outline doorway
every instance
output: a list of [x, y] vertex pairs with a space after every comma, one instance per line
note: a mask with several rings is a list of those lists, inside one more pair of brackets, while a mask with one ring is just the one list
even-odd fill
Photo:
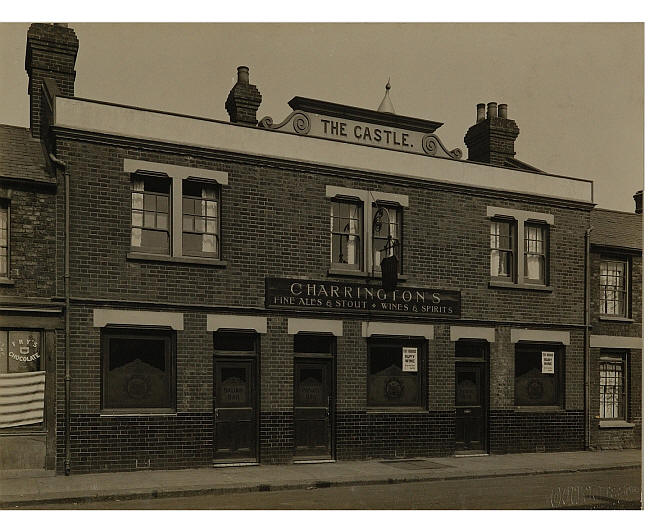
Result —
[[456, 343], [456, 362], [455, 373], [456, 405], [456, 454], [487, 453], [487, 445], [487, 343], [480, 341], [468, 341], [462, 340]]
[[214, 447], [213, 456], [215, 464], [232, 463], [251, 463], [257, 461], [258, 432], [257, 389], [258, 374], [256, 352], [256, 334], [224, 333], [219, 332], [215, 337], [214, 380]]
[[295, 433], [295, 460], [331, 460], [334, 456], [334, 420], [333, 351], [334, 337], [315, 337], [296, 335], [294, 342], [295, 363], [294, 368], [294, 411]]

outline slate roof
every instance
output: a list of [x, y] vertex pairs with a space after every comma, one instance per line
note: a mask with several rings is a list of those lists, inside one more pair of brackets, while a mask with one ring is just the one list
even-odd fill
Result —
[[643, 250], [643, 216], [639, 214], [601, 209], [593, 209], [591, 217], [591, 224], [593, 228], [591, 235], [591, 244], [605, 246]]
[[46, 168], [46, 163], [40, 141], [32, 137], [28, 128], [0, 124], [0, 179], [4, 178], [51, 183], [56, 183], [56, 178], [51, 175]]

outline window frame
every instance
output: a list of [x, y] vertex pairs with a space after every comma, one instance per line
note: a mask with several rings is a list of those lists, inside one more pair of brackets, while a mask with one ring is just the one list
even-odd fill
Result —
[[[338, 196], [330, 199], [330, 265], [331, 269], [341, 270], [364, 271], [365, 239], [365, 214], [364, 203], [357, 198], [352, 198]], [[358, 209], [360, 219], [356, 219], [359, 226], [359, 232], [357, 236], [359, 246], [358, 249], [358, 264], [354, 264], [342, 263], [335, 260], [334, 249], [334, 236], [342, 237], [351, 235], [344, 232], [335, 232], [333, 228], [334, 219], [343, 219], [339, 216], [334, 216], [334, 212], [335, 204], [349, 204], [356, 205]]]
[[[166, 178], [171, 181], [170, 190], [169, 216], [170, 222], [170, 252], [166, 254], [154, 253], [148, 253], [129, 244], [129, 249], [126, 255], [127, 260], [137, 260], [167, 262], [195, 264], [216, 267], [227, 267], [227, 262], [211, 256], [183, 256], [183, 238], [182, 209], [183, 198], [182, 189], [184, 180], [214, 182], [219, 192], [219, 201], [223, 200], [223, 188], [228, 186], [228, 173], [224, 171], [155, 162], [124, 158], [123, 163], [123, 172], [130, 176], [137, 175], [153, 175]], [[219, 256], [223, 259], [222, 222], [221, 207], [219, 204]]]
[[[40, 345], [39, 370], [27, 372], [45, 372], [45, 384], [43, 414], [43, 419], [41, 422], [16, 426], [0, 427], [0, 433], [35, 433], [42, 433], [46, 431], [48, 423], [48, 403], [47, 399], [49, 386], [48, 382], [49, 378], [50, 370], [47, 365], [47, 343], [46, 330], [39, 328], [9, 327], [1, 327], [0, 333], [6, 333], [6, 342], [7, 360], [9, 357], [9, 334], [12, 332], [34, 332], [39, 334]], [[7, 361], [7, 372], [1, 374], [11, 374], [8, 369], [8, 359]], [[0, 335], [0, 344], [4, 342]]]
[[[554, 226], [555, 220], [554, 215], [545, 213], [519, 210], [515, 209], [487, 206], [486, 216], [490, 223], [489, 228], [491, 237], [492, 227], [492, 222], [502, 222], [509, 219], [513, 224], [513, 228], [515, 232], [513, 253], [513, 280], [508, 280], [492, 275], [492, 240], [489, 241], [488, 266], [489, 286], [498, 287], [551, 291], [551, 275], [550, 271], [552, 226]], [[543, 254], [544, 260], [542, 271], [544, 275], [543, 280], [531, 280], [526, 277], [526, 255], [530, 253], [526, 251], [526, 226], [541, 226], [545, 245]]]
[[[599, 357], [598, 366], [599, 371], [598, 373], [599, 383], [598, 387], [599, 407], [599, 420], [612, 421], [628, 421], [629, 406], [628, 402], [629, 398], [629, 354], [627, 351], [605, 350], [601, 349]], [[622, 383], [618, 403], [621, 410], [622, 414], [615, 417], [602, 415], [603, 407], [603, 399], [604, 395], [602, 382], [603, 378], [602, 374], [603, 370], [602, 365], [610, 362], [620, 364]]]
[[[514, 380], [514, 406], [518, 408], [545, 408], [564, 409], [565, 405], [566, 370], [566, 349], [564, 345], [560, 343], [538, 342], [530, 341], [532, 342], [518, 342], [515, 344], [513, 368]], [[539, 352], [541, 361], [541, 353], [550, 351], [554, 352], [554, 376], [556, 377], [555, 396], [553, 404], [521, 404], [517, 394], [517, 353], [520, 352], [532, 353]]]
[[[329, 240], [330, 238], [329, 274], [336, 275], [347, 275], [368, 277], [377, 279], [381, 278], [381, 268], [374, 267], [373, 238], [373, 205], [379, 204], [385, 206], [395, 207], [399, 209], [401, 218], [400, 225], [401, 234], [400, 245], [400, 274], [404, 268], [404, 228], [406, 214], [405, 210], [409, 208], [409, 197], [402, 194], [390, 193], [374, 190], [365, 190], [329, 185], [325, 185], [325, 195], [329, 204], [330, 231]], [[363, 217], [362, 230], [361, 265], [357, 268], [345, 267], [333, 262], [332, 255], [333, 247], [332, 243], [331, 216], [332, 201], [349, 201], [357, 203], [362, 206]], [[406, 279], [405, 275], [399, 274], [397, 279]]]
[[[631, 286], [631, 262], [629, 258], [618, 256], [613, 256], [605, 255], [600, 258], [598, 270], [598, 289], [599, 293], [598, 300], [598, 308], [599, 316], [603, 318], [610, 318], [631, 319], [631, 296], [630, 292]], [[602, 265], [611, 263], [623, 264], [624, 268], [624, 294], [625, 298], [622, 302], [624, 309], [624, 313], [609, 313], [601, 311], [603, 304], [603, 283], [602, 285], [603, 272]], [[614, 287], [614, 293], [618, 290]], [[607, 300], [605, 300], [605, 305], [607, 304]], [[604, 286], [606, 291], [607, 285]]]
[[[4, 274], [0, 273], [0, 280], [6, 281], [10, 280], [11, 270], [11, 205], [9, 200], [4, 198], [0, 198], [0, 211], [6, 211], [6, 244], [5, 248], [6, 252], [5, 259], [6, 257], [6, 273]], [[0, 245], [0, 250], [2, 247]]]
[[[497, 216], [491, 219], [490, 228], [490, 279], [506, 283], [515, 283], [517, 275], [518, 248], [517, 239], [517, 221], [513, 218]], [[511, 272], [509, 276], [492, 275], [492, 256], [495, 251], [499, 252], [506, 251], [510, 254], [510, 262]], [[492, 226], [496, 223], [508, 224], [509, 230], [510, 248], [505, 250], [502, 248], [493, 246], [493, 241]]]
[[[548, 224], [531, 220], [524, 222], [524, 229], [523, 254], [524, 260], [523, 279], [525, 283], [530, 283], [544, 285], [547, 283], [548, 269], [548, 255], [549, 229]], [[541, 279], [532, 279], [528, 277], [527, 255], [537, 256], [542, 259], [542, 264], [540, 268], [542, 275]], [[536, 240], [533, 242], [541, 242], [542, 246], [542, 252], [528, 251], [528, 245], [527, 228], [536, 227], [540, 229], [541, 237], [541, 241]]]
[[[369, 410], [395, 411], [414, 410], [426, 410], [428, 402], [428, 382], [429, 378], [428, 373], [428, 340], [421, 337], [385, 336], [373, 335], [367, 339], [367, 356], [366, 361], [367, 365], [366, 386], [366, 405]], [[393, 404], [386, 402], [375, 402], [371, 401], [370, 393], [371, 383], [371, 353], [373, 348], [380, 347], [397, 347], [401, 348], [406, 347], [417, 347], [418, 353], [417, 390], [418, 395], [416, 404]]]
[[[165, 175], [161, 174], [147, 173], [134, 173], [131, 178], [131, 241], [130, 250], [135, 252], [158, 255], [171, 255], [173, 243], [172, 196], [172, 188], [173, 184], [171, 179]], [[166, 230], [157, 228], [157, 220], [159, 212], [157, 209], [157, 198], [155, 211], [156, 224], [155, 228], [145, 227], [145, 212], [149, 212], [145, 208], [145, 196], [167, 197], [167, 226]], [[167, 236], [167, 251], [162, 251], [158, 252], [149, 247], [139, 246], [133, 246], [133, 229], [139, 229], [143, 232], [148, 231], [166, 232]], [[137, 179], [142, 179], [145, 184], [147, 179], [165, 181], [168, 187], [167, 194], [142, 190], [137, 192], [134, 187]], [[139, 227], [133, 224], [133, 215], [135, 211], [140, 211], [142, 216], [142, 223]], [[133, 196], [136, 194], [142, 194], [142, 208], [136, 209], [134, 206]], [[161, 210], [160, 214], [165, 214]]]
[[[105, 328], [101, 330], [101, 349], [100, 353], [101, 363], [100, 398], [100, 412], [105, 415], [156, 414], [171, 414], [176, 413], [177, 405], [177, 342], [176, 331], [159, 327], [153, 328]], [[106, 406], [110, 352], [110, 340], [115, 339], [135, 339], [150, 340], [163, 338], [165, 342], [165, 360], [169, 367], [168, 384], [170, 405], [165, 407], [124, 407]]]
[[[190, 232], [185, 230], [185, 216], [190, 214], [185, 213], [184, 205], [185, 199], [191, 199], [194, 201], [204, 199], [191, 196], [187, 196], [181, 191], [182, 195], [181, 224], [181, 251], [183, 256], [198, 257], [209, 259], [221, 259], [221, 220], [222, 216], [221, 199], [221, 186], [217, 182], [205, 180], [201, 180], [192, 178], [187, 178], [182, 180], [182, 188], [186, 183], [191, 182], [196, 184], [207, 185], [214, 187], [215, 193], [215, 200], [205, 199], [216, 202], [216, 232], [198, 232], [194, 231]], [[184, 241], [184, 237], [186, 233], [216, 235], [216, 241], [215, 252], [192, 251], [185, 248]], [[207, 225], [208, 215], [201, 216]], [[192, 215], [194, 218], [199, 217], [193, 214]]]
[[[394, 254], [399, 259], [399, 269], [398, 271], [401, 275], [403, 267], [403, 246], [402, 242], [403, 236], [403, 209], [400, 204], [381, 200], [372, 201], [371, 210], [373, 222], [377, 210], [382, 207], [388, 210], [390, 216], [390, 209], [395, 210], [396, 222], [394, 223], [388, 222], [389, 226], [389, 235], [390, 233], [390, 226], [394, 224], [397, 228], [398, 232], [398, 237], [390, 237], [398, 241], [396, 253], [394, 245], [384, 256], [390, 256]], [[370, 234], [371, 244], [369, 250], [371, 256], [373, 272], [377, 272], [381, 273], [381, 260], [378, 262], [375, 261], [375, 241], [380, 240], [387, 241], [388, 237], [378, 237], [372, 225]]]

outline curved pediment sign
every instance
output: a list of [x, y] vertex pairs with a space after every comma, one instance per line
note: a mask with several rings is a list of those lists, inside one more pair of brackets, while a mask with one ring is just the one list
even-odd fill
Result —
[[448, 151], [439, 138], [434, 132], [442, 123], [403, 116], [385, 112], [381, 112], [300, 97], [295, 97], [288, 104], [295, 110], [281, 122], [276, 124], [271, 117], [266, 116], [258, 123], [261, 128], [304, 136], [320, 138], [342, 142], [456, 160], [462, 158], [462, 152], [459, 147]]

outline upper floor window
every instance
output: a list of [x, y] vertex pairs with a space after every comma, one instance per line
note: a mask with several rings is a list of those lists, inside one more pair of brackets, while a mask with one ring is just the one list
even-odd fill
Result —
[[627, 261], [623, 260], [602, 260], [600, 264], [600, 313], [604, 315], [608, 315], [624, 317], [628, 317], [628, 270]]
[[510, 283], [517, 287], [532, 287], [549, 285], [549, 239], [550, 227], [554, 222], [554, 216], [549, 214], [494, 207], [488, 207], [487, 212], [490, 222], [490, 274], [493, 285], [497, 286], [505, 282]]
[[136, 160], [124, 159], [124, 171], [132, 176], [131, 204], [132, 210], [130, 258], [164, 261], [193, 262], [218, 266], [226, 265], [221, 259], [221, 234], [220, 197], [222, 186], [228, 185], [228, 173], [221, 171]]
[[218, 190], [215, 184], [187, 180], [183, 182], [183, 233], [182, 242], [184, 255], [219, 257], [219, 225]]
[[326, 186], [326, 196], [331, 199], [330, 210], [331, 268], [335, 273], [349, 271], [355, 274], [381, 276], [381, 262], [384, 257], [396, 256], [399, 261], [401, 271], [402, 262], [403, 233], [402, 228], [403, 209], [408, 207], [408, 196], [378, 191], [361, 190], [334, 186]]
[[546, 226], [542, 224], [525, 223], [524, 228], [524, 275], [525, 281], [543, 284], [546, 283]]
[[150, 176], [134, 175], [132, 183], [132, 217], [131, 246], [139, 251], [150, 253], [169, 254], [170, 248], [170, 184], [168, 179]]
[[0, 278], [9, 278], [9, 211], [8, 204], [0, 201]]
[[336, 199], [332, 201], [330, 221], [331, 231], [331, 257], [332, 267], [339, 267], [362, 270], [363, 218], [363, 204], [353, 201]]
[[514, 263], [514, 223], [506, 220], [500, 220], [496, 219], [491, 222], [490, 238], [491, 244], [491, 276], [498, 279], [503, 279], [509, 281], [513, 281], [514, 275], [513, 269]]
[[[372, 235], [373, 239], [373, 263], [375, 270], [380, 269], [380, 265], [383, 258], [395, 255], [401, 264], [402, 259], [401, 250], [401, 210], [398, 206], [386, 204], [378, 204], [374, 203], [372, 211], [373, 217], [375, 224]], [[381, 212], [378, 216], [377, 213], [381, 208]]]

